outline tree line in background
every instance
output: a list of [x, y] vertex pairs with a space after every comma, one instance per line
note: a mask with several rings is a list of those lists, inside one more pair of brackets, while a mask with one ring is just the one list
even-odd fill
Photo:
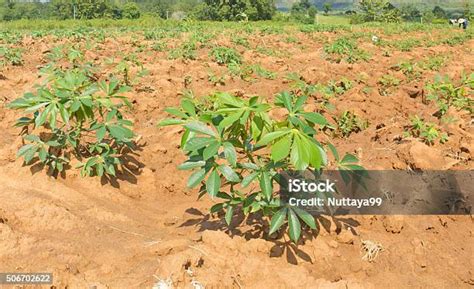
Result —
[[[447, 11], [438, 5], [431, 9], [421, 9], [417, 6], [413, 4], [402, 4], [397, 7], [387, 0], [358, 0], [356, 7], [357, 10], [348, 10], [343, 13], [351, 17], [351, 23], [378, 22], [422, 21], [429, 23], [435, 20], [443, 21], [448, 18], [456, 18], [463, 17], [468, 19], [472, 19], [472, 13], [469, 1], [466, 0], [462, 11]], [[318, 12], [315, 6], [308, 0], [301, 0], [291, 7], [290, 13], [293, 18], [308, 24], [314, 23], [314, 17]], [[322, 7], [326, 16], [332, 10], [332, 2], [325, 2]]]
[[[129, 0], [0, 0], [0, 20], [33, 19], [84, 19], [105, 18], [120, 19], [124, 18], [135, 19], [146, 13], [166, 19], [171, 17], [180, 19], [184, 17], [201, 20], [230, 21], [251, 21], [272, 19], [276, 12], [274, 0], [137, 0], [133, 1]], [[396, 7], [387, 0], [358, 0], [357, 9], [345, 11], [345, 15], [350, 15], [353, 23], [358, 23], [372, 21], [386, 22], [417, 21], [422, 18], [427, 22], [437, 19], [445, 19], [449, 17], [462, 17], [471, 18], [471, 9], [467, 0], [463, 11], [455, 15], [438, 6], [428, 10], [421, 10], [415, 5], [407, 4]], [[301, 0], [292, 5], [290, 13], [278, 19], [295, 20], [309, 24], [313, 23], [318, 10], [311, 0]], [[328, 15], [333, 9], [331, 1], [322, 4], [324, 14]]]
[[134, 19], [139, 17], [144, 14], [149, 14], [163, 18], [170, 18], [175, 12], [185, 14], [189, 17], [202, 20], [267, 20], [271, 19], [276, 10], [273, 0], [160, 0], [138, 0], [134, 1], [116, 0], [51, 0], [47, 1], [43, 0], [0, 0], [0, 20], [33, 19], [84, 19], [105, 18], [120, 19], [125, 18]]

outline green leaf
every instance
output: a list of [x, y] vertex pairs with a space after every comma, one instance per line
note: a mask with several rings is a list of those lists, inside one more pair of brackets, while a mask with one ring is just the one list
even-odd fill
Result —
[[217, 168], [228, 181], [236, 183], [240, 181], [240, 180], [239, 176], [235, 173], [233, 169], [227, 165], [221, 165]]
[[265, 196], [268, 200], [270, 200], [273, 192], [272, 179], [269, 173], [267, 172], [263, 172], [260, 177], [260, 187]]
[[233, 213], [234, 207], [230, 206], [228, 206], [227, 209], [225, 216], [225, 220], [228, 225], [230, 225], [232, 220]]
[[240, 118], [243, 113], [243, 111], [238, 111], [235, 113], [231, 114], [225, 118], [219, 123], [219, 127], [224, 128], [225, 128], [229, 126], [236, 122], [236, 121], [240, 119]]
[[165, 111], [170, 114], [184, 119], [188, 118], [188, 116], [184, 113], [177, 109], [178, 108], [168, 107], [170, 108], [166, 108]]
[[219, 191], [221, 184], [220, 176], [219, 175], [216, 169], [214, 169], [209, 176], [206, 183], [206, 189], [209, 194], [213, 197], [216, 196]]
[[288, 111], [292, 112], [293, 110], [291, 102], [292, 94], [291, 96], [289, 92], [286, 91], [277, 95], [276, 99], [276, 103], [281, 103]]
[[211, 136], [216, 136], [216, 133], [210, 128], [205, 124], [201, 122], [197, 121], [193, 121], [185, 125], [185, 127], [191, 131], [204, 134]]
[[300, 114], [308, 121], [315, 124], [324, 125], [328, 124], [328, 122], [324, 116], [318, 113], [312, 112], [305, 112]]
[[254, 172], [250, 174], [243, 178], [242, 183], [241, 181], [241, 186], [244, 188], [248, 186], [259, 174], [259, 172]]
[[180, 165], [178, 167], [179, 170], [186, 170], [193, 169], [199, 167], [201, 167], [205, 165], [205, 161], [199, 161], [195, 162], [187, 162], [183, 163]]
[[69, 117], [70, 117], [68, 112], [63, 104], [58, 104], [59, 109], [61, 117], [64, 123], [69, 123]]
[[233, 166], [236, 166], [237, 160], [237, 156], [236, 151], [233, 145], [229, 142], [225, 142], [223, 145], [224, 149], [224, 153], [225, 157], [229, 163]]
[[332, 143], [328, 143], [328, 146], [332, 153], [337, 163], [339, 160], [339, 155], [336, 148]]
[[286, 135], [286, 136], [282, 138], [273, 144], [271, 148], [271, 156], [273, 161], [277, 162], [285, 158], [289, 155], [290, 150], [291, 142], [292, 139], [290, 135]]
[[215, 139], [211, 138], [210, 138], [195, 137], [190, 139], [185, 143], [184, 148], [185, 151], [195, 151], [200, 149], [215, 141]]
[[300, 218], [312, 229], [316, 229], [316, 226], [315, 221], [313, 216], [306, 211], [296, 207], [293, 207], [292, 210], [294, 210], [299, 217]]
[[300, 236], [301, 232], [301, 225], [296, 214], [295, 213], [291, 208], [290, 210], [289, 208], [288, 213], [289, 234], [291, 240], [296, 243], [298, 240]]
[[23, 146], [17, 151], [17, 157], [22, 157], [20, 156], [26, 155], [24, 154], [36, 145], [33, 144], [27, 144]]
[[182, 99], [181, 104], [181, 106], [185, 112], [192, 116], [196, 115], [195, 107], [194, 104], [191, 100], [187, 99]]
[[254, 170], [258, 170], [259, 168], [256, 164], [252, 163], [241, 163], [240, 166], [245, 169]]
[[290, 160], [290, 162], [294, 165], [296, 170], [304, 170], [307, 168], [310, 161], [310, 154], [308, 146], [308, 142], [305, 142], [304, 138], [299, 136], [300, 135], [295, 135], [291, 151]]
[[31, 135], [27, 135], [23, 138], [26, 140], [34, 142], [41, 142], [41, 141], [40, 137], [36, 135], [30, 134]]
[[95, 168], [96, 168], [96, 172], [99, 177], [103, 176], [104, 172], [104, 166], [101, 164], [97, 164]]
[[351, 154], [346, 154], [341, 161], [341, 165], [342, 164], [357, 163], [359, 161], [357, 157]]
[[259, 146], [266, 145], [272, 141], [289, 133], [291, 131], [287, 130], [280, 130], [282, 131], [277, 131], [268, 133], [263, 136], [257, 144], [257, 146]]
[[285, 220], [288, 208], [282, 208], [273, 215], [271, 221], [269, 235], [273, 234], [275, 232], [281, 227]]
[[129, 129], [119, 125], [109, 125], [107, 127], [111, 135], [116, 139], [120, 141], [123, 141], [129, 139], [133, 137], [133, 132]]
[[224, 203], [219, 203], [214, 205], [210, 208], [210, 212], [212, 213], [215, 213], [222, 210], [224, 206]]
[[185, 129], [183, 134], [181, 138], [180, 145], [181, 148], [184, 148], [185, 144], [187, 143], [188, 139], [193, 137], [194, 135], [194, 133], [189, 131], [190, 130]]
[[202, 169], [195, 172], [190, 176], [188, 180], [187, 185], [189, 188], [193, 188], [199, 184], [205, 177], [206, 173], [206, 169]]
[[215, 141], [211, 143], [206, 147], [203, 152], [203, 156], [204, 160], [207, 160], [211, 158], [212, 157], [217, 156], [219, 148], [220, 148], [220, 143], [217, 141]]
[[38, 156], [41, 162], [45, 162], [47, 157], [47, 151], [43, 148], [41, 148], [38, 153]]
[[160, 121], [158, 125], [159, 127], [164, 126], [177, 125], [184, 124], [185, 122], [184, 120], [174, 119], [165, 119], [161, 121]]
[[37, 104], [26, 109], [25, 110], [26, 113], [29, 113], [34, 112], [47, 105], [51, 103], [48, 102], [44, 102]]
[[321, 166], [322, 162], [322, 153], [325, 153], [319, 147], [317, 144], [309, 140], [306, 140], [307, 144], [308, 144], [307, 147], [309, 151], [309, 162], [312, 167], [319, 170]]
[[26, 164], [29, 164], [30, 162], [34, 157], [36, 153], [39, 148], [36, 146], [34, 146], [27, 150], [23, 156]]
[[51, 106], [48, 106], [45, 110], [39, 113], [35, 120], [35, 126], [38, 127], [39, 127], [45, 123], [50, 110]]
[[105, 126], [101, 126], [98, 130], [97, 128], [96, 135], [96, 137], [99, 142], [101, 142], [105, 136], [105, 135], [107, 131]]
[[297, 101], [295, 103], [294, 110], [297, 111], [301, 109], [305, 103], [308, 97], [305, 95], [298, 97]]

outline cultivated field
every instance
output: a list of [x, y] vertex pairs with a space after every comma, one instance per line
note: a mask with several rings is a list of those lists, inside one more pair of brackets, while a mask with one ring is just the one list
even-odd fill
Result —
[[[297, 246], [285, 236], [268, 236], [269, 222], [236, 214], [229, 228], [222, 214], [209, 214], [209, 208], [219, 200], [205, 196], [197, 201], [197, 189], [186, 189], [189, 172], [176, 169], [186, 158], [179, 149], [182, 131], [179, 127], [157, 127], [158, 122], [168, 116], [164, 108], [179, 106], [183, 98], [202, 98], [218, 91], [228, 92], [242, 99], [257, 95], [269, 100], [282, 90], [308, 96], [306, 111], [321, 113], [329, 122], [319, 128], [317, 139], [324, 144], [331, 142], [341, 154], [352, 153], [366, 169], [433, 170], [472, 170], [474, 153], [473, 124], [474, 54], [473, 29], [464, 31], [456, 27], [417, 24], [311, 25], [265, 22], [251, 23], [172, 22], [114, 24], [97, 21], [86, 25], [73, 22], [12, 23], [2, 28], [0, 35], [0, 117], [3, 136], [0, 140], [0, 272], [54, 272], [54, 288], [150, 288], [159, 281], [171, 280], [175, 288], [193, 288], [198, 282], [209, 288], [472, 288], [474, 284], [473, 253], [474, 229], [472, 216], [371, 216], [317, 217], [317, 230], [305, 231]], [[114, 78], [131, 89], [125, 93], [132, 106], [124, 109], [124, 116], [133, 122], [135, 149], [128, 154], [114, 177], [83, 177], [73, 162], [63, 173], [49, 175], [40, 164], [27, 165], [15, 154], [25, 142], [21, 135], [22, 128], [13, 125], [25, 112], [8, 108], [9, 103], [70, 68], [78, 69], [94, 81]], [[383, 249], [372, 263], [363, 259], [362, 242], [367, 240], [380, 243]], [[271, 113], [278, 118], [282, 112], [277, 110]]]

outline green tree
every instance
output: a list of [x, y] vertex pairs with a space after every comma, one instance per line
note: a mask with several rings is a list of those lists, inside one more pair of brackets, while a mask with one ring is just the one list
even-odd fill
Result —
[[310, 3], [309, 4], [309, 0], [301, 0], [301, 1], [294, 4], [293, 5], [291, 9], [291, 14], [292, 18], [300, 22], [302, 22], [308, 24], [314, 24], [316, 13], [317, 15], [317, 10], [315, 6]]
[[332, 4], [328, 2], [326, 2], [326, 4], [325, 2], [323, 6], [324, 12], [327, 16], [328, 14], [332, 9]]
[[308, 9], [312, 6], [309, 0], [301, 0], [300, 2], [294, 3], [292, 7], [291, 8], [291, 13], [293, 14], [306, 13]]
[[273, 0], [204, 0], [203, 4], [198, 6], [194, 14], [195, 14], [198, 19], [205, 20], [230, 20], [232, 21], [246, 19], [255, 21], [258, 20], [270, 20], [275, 12], [275, 8]]
[[386, 0], [361, 0], [359, 3], [359, 8], [361, 12], [362, 21], [367, 22], [373, 21], [384, 22], [399, 22], [401, 18], [399, 10]]
[[136, 3], [132, 2], [127, 2], [122, 8], [122, 9], [121, 13], [122, 17], [130, 19], [136, 19], [140, 17], [140, 11], [139, 7]]
[[445, 10], [439, 6], [435, 6], [432, 11], [435, 17], [438, 18], [447, 18], [447, 15]]
[[472, 19], [472, 13], [471, 9], [470, 2], [469, 0], [465, 0], [463, 4], [463, 17], [470, 20]]
[[400, 11], [403, 19], [410, 21], [414, 21], [418, 20], [421, 16], [421, 14], [420, 10], [418, 10], [416, 6], [412, 4], [405, 4], [400, 7]]

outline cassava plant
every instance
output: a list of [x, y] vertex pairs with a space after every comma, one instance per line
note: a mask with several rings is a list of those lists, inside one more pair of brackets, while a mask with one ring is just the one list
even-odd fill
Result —
[[[304, 210], [282, 204], [275, 190], [279, 176], [278, 172], [282, 170], [321, 170], [329, 165], [324, 145], [315, 138], [320, 126], [326, 125], [327, 121], [321, 114], [303, 111], [307, 96], [299, 96], [285, 91], [277, 95], [274, 103], [269, 103], [259, 97], [241, 98], [225, 93], [218, 93], [199, 100], [192, 98], [184, 98], [178, 108], [165, 109], [173, 118], [163, 120], [159, 126], [180, 125], [184, 130], [181, 141], [181, 148], [189, 158], [177, 168], [183, 170], [193, 170], [186, 184], [191, 188], [199, 187], [199, 197], [208, 194], [219, 201], [210, 209], [211, 213], [225, 212], [225, 220], [229, 226], [234, 216], [239, 209], [247, 216], [251, 214], [271, 218], [269, 234], [273, 234], [286, 223], [292, 241], [297, 242], [300, 237], [302, 227], [300, 219], [306, 228], [316, 229], [314, 217]], [[361, 169], [355, 156], [350, 155], [340, 158], [334, 146], [328, 145], [335, 158], [335, 165], [342, 169]], [[287, 114], [280, 118], [272, 118], [270, 111], [284, 108]]]
[[133, 148], [132, 139], [135, 135], [130, 128], [132, 122], [124, 118], [123, 111], [124, 107], [131, 107], [130, 102], [122, 94], [128, 90], [128, 86], [122, 86], [118, 80], [114, 79], [97, 81], [88, 76], [87, 72], [77, 68], [73, 68], [63, 71], [56, 70], [53, 76], [44, 84], [38, 87], [34, 93], [29, 92], [8, 104], [9, 108], [20, 110], [25, 114], [14, 125], [23, 128], [22, 132], [24, 144], [17, 153], [17, 157], [23, 157], [25, 164], [31, 164], [39, 161], [48, 168], [51, 174], [62, 172], [70, 163], [73, 157], [78, 161], [77, 165], [83, 176], [102, 175], [115, 175], [123, 153], [126, 148]]

